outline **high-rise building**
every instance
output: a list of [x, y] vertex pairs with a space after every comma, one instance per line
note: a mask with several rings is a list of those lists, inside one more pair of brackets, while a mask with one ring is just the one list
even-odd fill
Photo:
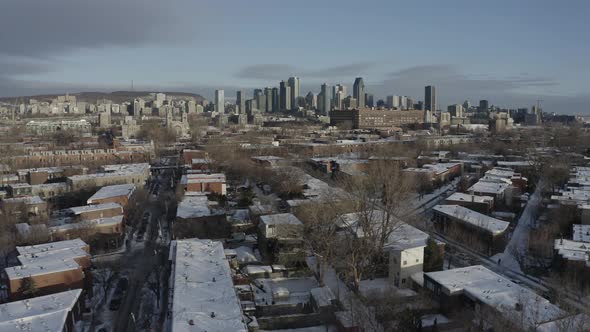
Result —
[[365, 106], [370, 108], [374, 107], [374, 98], [373, 94], [368, 94], [367, 92], [365, 100]]
[[266, 110], [266, 99], [264, 93], [262, 89], [256, 89], [255, 96], [257, 107], [261, 112], [265, 112]]
[[405, 96], [400, 96], [398, 100], [398, 108], [403, 109], [405, 109], [405, 107], [407, 104], [407, 97]]
[[351, 96], [349, 96], [345, 98], [344, 103], [345, 108], [349, 110], [358, 109], [358, 104], [357, 99]]
[[332, 107], [335, 109], [339, 110], [343, 109], [343, 101], [346, 96], [346, 88], [344, 85], [338, 84], [332, 87]]
[[280, 99], [279, 90], [277, 87], [273, 87], [272, 90], [272, 112], [276, 112], [279, 110], [280, 104]]
[[290, 106], [291, 104], [291, 109], [294, 109], [298, 107], [298, 105], [297, 100], [300, 95], [300, 82], [298, 77], [291, 77], [288, 79], [288, 83], [290, 88], [291, 99]]
[[489, 104], [488, 100], [480, 100], [479, 102], [479, 106], [478, 111], [483, 112], [487, 112], [489, 108]]
[[215, 111], [216, 111], [223, 114], [224, 112], [225, 114], [225, 105], [224, 94], [224, 90], [218, 89], [219, 90], [215, 90]]
[[272, 93], [272, 89], [271, 87], [267, 87], [264, 89], [265, 101], [265, 107], [266, 105], [265, 111], [268, 112], [274, 112], [273, 107]]
[[280, 110], [282, 111], [286, 111], [291, 109], [291, 90], [289, 85], [288, 82], [282, 81], [281, 81], [279, 86], [280, 92]]
[[456, 117], [462, 118], [464, 114], [464, 107], [460, 104], [456, 104], [452, 105], [448, 105], [447, 109], [451, 116]]
[[406, 103], [406, 109], [410, 110], [414, 108], [414, 100], [411, 98], [407, 98]]
[[238, 90], [236, 94], [236, 105], [238, 109], [237, 113], [240, 114], [244, 114], [246, 113], [245, 104], [245, 98], [244, 91], [242, 90]]
[[162, 106], [163, 105], [165, 100], [166, 100], [166, 95], [163, 93], [157, 93], [155, 97], [155, 106], [158, 107]]
[[328, 115], [328, 114], [330, 110], [331, 98], [330, 94], [331, 96], [330, 86], [326, 83], [325, 83], [321, 85], [322, 101], [322, 103], [320, 107], [320, 110], [323, 115]]
[[386, 105], [388, 108], [392, 108], [397, 107], [398, 101], [398, 97], [396, 96], [391, 95], [386, 97]]
[[425, 86], [425, 100], [424, 98], [425, 106], [425, 110], [429, 111], [433, 112], [432, 113], [436, 111], [436, 90], [434, 86]]
[[467, 100], [465, 100], [462, 106], [463, 106], [464, 110], [467, 111], [470, 109], [471, 105], [471, 103]]
[[308, 109], [316, 109], [317, 107], [317, 97], [314, 93], [310, 91], [306, 96], [306, 102]]
[[358, 104], [358, 108], [362, 109], [363, 108], [365, 107], [365, 86], [362, 77], [357, 77], [354, 82], [353, 89], [353, 97], [357, 100]]

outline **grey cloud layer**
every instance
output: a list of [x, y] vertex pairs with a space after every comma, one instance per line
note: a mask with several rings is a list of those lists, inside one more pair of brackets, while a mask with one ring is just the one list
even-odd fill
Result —
[[376, 64], [369, 62], [364, 62], [358, 63], [340, 65], [316, 70], [301, 68], [286, 64], [259, 64], [248, 66], [240, 70], [237, 74], [237, 78], [267, 80], [278, 80], [285, 79], [290, 76], [298, 76], [310, 78], [324, 79], [343, 78], [361, 75], [367, 70], [374, 66]]
[[36, 57], [42, 57], [66, 53], [71, 50], [109, 46], [124, 46], [141, 44], [162, 39], [175, 32], [174, 13], [165, 1], [149, 0], [48, 0], [1, 0], [0, 10], [0, 54]]

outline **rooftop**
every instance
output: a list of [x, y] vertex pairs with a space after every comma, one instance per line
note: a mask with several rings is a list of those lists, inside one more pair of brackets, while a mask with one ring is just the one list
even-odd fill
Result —
[[233, 286], [231, 271], [221, 242], [206, 240], [189, 239], [173, 241], [171, 247], [173, 252], [174, 268], [172, 272], [173, 286], [172, 290], [173, 294], [171, 306], [171, 331], [177, 332], [194, 331], [222, 332], [227, 331], [245, 332], [247, 329], [244, 323], [240, 304]]
[[574, 241], [590, 243], [590, 225], [582, 224], [574, 224], [573, 227], [573, 239]]
[[121, 210], [121, 214], [123, 213], [123, 209], [120, 204], [112, 202], [107, 203], [81, 206], [69, 208], [68, 211], [69, 211], [74, 214], [77, 215], [84, 213], [104, 210], [115, 209], [119, 209]]
[[450, 196], [445, 200], [450, 201], [460, 201], [469, 202], [482, 203], [486, 203], [493, 202], [494, 198], [490, 196], [484, 196], [468, 194], [464, 193], [456, 192]]
[[458, 205], [437, 205], [432, 209], [447, 216], [452, 217], [476, 227], [483, 229], [495, 235], [501, 234], [507, 230], [509, 223], [477, 212]]
[[264, 215], [260, 217], [260, 221], [264, 224], [269, 225], [302, 225], [302, 222], [294, 215], [290, 213], [282, 213], [280, 214]]
[[[534, 328], [538, 324], [562, 318], [566, 313], [542, 297], [527, 288], [520, 286], [500, 275], [480, 265], [427, 273], [424, 274], [442, 286], [442, 292], [448, 295], [464, 295], [469, 298], [483, 303], [497, 310], [512, 320], [524, 319], [526, 325]], [[523, 308], [521, 314], [516, 311], [517, 303]]]
[[95, 201], [114, 197], [123, 196], [130, 197], [135, 190], [135, 184], [122, 184], [118, 185], [105, 186], [100, 189], [93, 195], [87, 200], [87, 204], [91, 204]]
[[505, 192], [511, 185], [511, 184], [503, 182], [498, 183], [492, 182], [483, 181], [479, 181], [476, 183], [467, 190], [468, 192], [483, 193], [491, 194], [495, 195], [499, 195]]
[[12, 302], [0, 305], [0, 330], [6, 332], [16, 332], [29, 331], [33, 332], [62, 331], [64, 328], [68, 314], [79, 300], [82, 290], [78, 289], [44, 296], [35, 297], [25, 300]]
[[208, 216], [217, 214], [209, 208], [209, 202], [206, 195], [186, 195], [183, 199], [178, 205], [177, 210], [177, 217], [185, 219], [195, 218]]

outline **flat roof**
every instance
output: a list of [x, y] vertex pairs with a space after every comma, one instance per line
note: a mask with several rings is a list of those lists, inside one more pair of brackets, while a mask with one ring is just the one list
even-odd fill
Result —
[[494, 198], [491, 196], [485, 196], [475, 195], [464, 193], [463, 193], [458, 192], [454, 193], [445, 200], [450, 201], [456, 201], [482, 203], [488, 203], [491, 201], [493, 202]]
[[266, 215], [260, 216], [260, 221], [267, 225], [288, 225], [286, 224], [293, 225], [303, 225], [301, 221], [297, 217], [291, 213], [282, 213], [280, 214], [276, 214]]
[[173, 241], [171, 248], [173, 252], [174, 268], [172, 275], [173, 282], [171, 308], [171, 331], [177, 332], [194, 331], [223, 332], [227, 331], [246, 332], [247, 328], [244, 322], [240, 303], [235, 291], [230, 267], [225, 255], [222, 243], [217, 241], [193, 239]]
[[576, 241], [590, 243], [590, 225], [582, 224], [574, 224], [573, 227], [573, 240]]
[[483, 181], [479, 181], [466, 190], [469, 192], [483, 193], [487, 193], [497, 195], [501, 194], [512, 185], [503, 182], [499, 183]]
[[487, 231], [495, 235], [499, 235], [506, 231], [510, 223], [480, 213], [458, 205], [437, 205], [432, 209], [447, 216], [452, 217], [476, 227]]
[[185, 219], [196, 218], [200, 217], [209, 216], [213, 214], [209, 206], [208, 200], [206, 196], [202, 195], [197, 195], [193, 196], [184, 196], [184, 197], [177, 207], [177, 217]]
[[590, 245], [589, 243], [570, 240], [564, 239], [556, 239], [554, 242], [554, 248], [560, 256], [568, 260], [586, 262], [586, 266], [590, 266], [590, 260], [588, 252], [590, 251]]
[[0, 330], [4, 332], [15, 332], [30, 331], [34, 332], [57, 331], [62, 331], [66, 322], [69, 313], [78, 301], [82, 292], [81, 288], [64, 292], [43, 296], [35, 297], [30, 299], [0, 304]]
[[[517, 320], [523, 319], [528, 326], [535, 328], [537, 324], [552, 321], [564, 317], [567, 313], [527, 288], [521, 286], [481, 265], [467, 267], [435, 272], [429, 272], [424, 274], [442, 286], [442, 292], [448, 295], [457, 295], [461, 294], [485, 304], [506, 315], [508, 319]], [[522, 308], [522, 314], [514, 315], [518, 303]]]
[[92, 204], [93, 201], [122, 196], [130, 197], [135, 190], [136, 186], [133, 184], [123, 184], [119, 185], [115, 185], [107, 186], [101, 188], [93, 195], [87, 200], [87, 204]]
[[112, 202], [108, 202], [108, 203], [97, 204], [93, 205], [89, 205], [74, 207], [72, 207], [68, 209], [67, 210], [77, 215], [82, 213], [89, 212], [105, 210], [112, 209], [120, 209], [122, 214], [123, 213], [123, 209], [121, 205], [117, 203]]

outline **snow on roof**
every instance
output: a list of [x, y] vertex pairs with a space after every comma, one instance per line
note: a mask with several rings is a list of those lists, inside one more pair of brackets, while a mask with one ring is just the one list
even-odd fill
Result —
[[[515, 283], [481, 265], [467, 267], [435, 272], [429, 272], [424, 274], [442, 286], [442, 292], [448, 295], [457, 295], [462, 294], [469, 298], [484, 303], [505, 315], [507, 319], [516, 320], [523, 319], [526, 324], [533, 328], [540, 323], [552, 321], [563, 317], [566, 313], [556, 306], [534, 292]], [[517, 304], [519, 304], [521, 312], [516, 312]]]
[[[425, 246], [429, 235], [410, 225], [400, 220], [396, 217], [390, 215], [391, 232], [385, 245], [385, 249], [402, 250]], [[368, 210], [363, 213], [350, 213], [341, 215], [337, 223], [337, 227], [342, 228], [353, 227], [356, 231], [357, 237], [363, 237], [364, 235], [362, 229], [358, 225], [359, 219], [362, 218], [373, 223], [377, 231], [382, 228], [380, 226], [388, 217], [384, 211], [380, 210]]]
[[73, 308], [79, 300], [82, 290], [78, 289], [44, 296], [35, 297], [30, 299], [0, 304], [0, 330], [4, 332], [17, 332], [28, 331], [35, 332], [58, 331], [64, 330], [68, 314]]
[[589, 243], [570, 240], [564, 239], [556, 239], [554, 242], [554, 249], [558, 251], [556, 252], [565, 259], [575, 261], [585, 261], [587, 266], [590, 266], [590, 260], [589, 256], [590, 250], [590, 245]]
[[209, 208], [209, 202], [206, 196], [202, 195], [194, 195], [192, 196], [184, 196], [183, 200], [178, 204], [177, 211], [177, 217], [179, 218], [186, 219], [202, 217], [213, 215], [216, 214]]
[[517, 174], [514, 170], [507, 168], [501, 168], [497, 167], [485, 172], [485, 175], [500, 177], [506, 178], [510, 179], [511, 178]]
[[[49, 228], [49, 232], [62, 232], [74, 229], [81, 228], [90, 227], [113, 226], [121, 224], [123, 221], [123, 215], [116, 216], [103, 218], [99, 218], [85, 221], [81, 223], [66, 223], [58, 224]], [[64, 221], [69, 219], [61, 219], [58, 221]]]
[[119, 185], [104, 186], [100, 189], [93, 195], [87, 200], [87, 204], [91, 204], [95, 201], [114, 197], [125, 196], [129, 198], [132, 195], [136, 188], [134, 184], [123, 184]]
[[495, 235], [501, 234], [507, 230], [509, 223], [477, 212], [458, 205], [436, 205], [433, 209], [438, 212], [466, 223], [471, 224], [471, 225], [485, 230]]
[[30, 205], [43, 204], [46, 202], [38, 196], [23, 196], [25, 197], [9, 198], [3, 199], [2, 202], [7, 203], [22, 203]]
[[247, 263], [258, 262], [258, 258], [256, 257], [252, 248], [244, 246], [241, 246], [234, 249], [236, 253], [236, 257], [239, 263]]
[[283, 158], [277, 156], [273, 156], [269, 155], [270, 156], [258, 156], [252, 157], [250, 158], [254, 160], [265, 161], [276, 161], [283, 160]]
[[290, 213], [282, 213], [280, 214], [264, 215], [259, 218], [262, 224], [269, 225], [303, 225], [301, 221], [294, 215]]
[[99, 173], [79, 175], [74, 175], [67, 178], [73, 181], [82, 181], [96, 178], [101, 177], [124, 176], [143, 174], [147, 172], [150, 168], [150, 165], [147, 163], [138, 163], [136, 164], [125, 164], [107, 165], [101, 166], [105, 173]]
[[192, 331], [224, 332], [229, 331], [246, 332], [247, 329], [243, 319], [240, 303], [237, 297], [232, 280], [231, 270], [225, 256], [222, 243], [217, 241], [192, 239], [174, 241], [172, 248], [174, 252], [174, 266], [172, 274], [173, 285], [172, 289], [173, 295], [171, 306], [171, 331], [177, 332]]
[[62, 241], [33, 246], [21, 247], [16, 247], [19, 256], [17, 258], [22, 265], [6, 268], [5, 271], [10, 280], [19, 279], [30, 276], [48, 274], [62, 271], [75, 270], [81, 268], [74, 259], [89, 256], [85, 249], [88, 245], [79, 239], [74, 240]]
[[505, 192], [511, 185], [508, 183], [503, 182], [499, 183], [490, 182], [484, 181], [479, 181], [476, 183], [467, 190], [469, 192], [482, 193], [486, 193], [495, 195], [499, 195]]
[[299, 278], [274, 278], [270, 279], [264, 278], [259, 278], [254, 281], [262, 287], [263, 287], [266, 292], [259, 292], [254, 294], [256, 305], [272, 305], [273, 303], [278, 305], [283, 304], [292, 304], [305, 303], [309, 302], [312, 289], [318, 287], [318, 283], [316, 279], [312, 277], [303, 277]]
[[248, 265], [243, 268], [242, 267], [242, 272], [249, 275], [257, 274], [261, 274], [268, 273], [268, 274], [272, 273], [272, 268], [271, 266], [261, 265]]
[[523, 160], [525, 161], [497, 161], [498, 166], [513, 167], [529, 167], [534, 165], [535, 164], [531, 161]]
[[67, 210], [76, 215], [82, 214], [82, 213], [114, 209], [120, 209], [121, 213], [123, 213], [123, 209], [121, 205], [117, 203], [111, 202], [107, 203], [81, 206], [69, 208], [70, 209]]
[[441, 174], [446, 172], [450, 169], [454, 167], [461, 166], [461, 164], [459, 163], [439, 163], [435, 164], [427, 164], [423, 165], [423, 168], [429, 169], [433, 171], [437, 174]]
[[573, 239], [574, 241], [590, 243], [590, 225], [582, 224], [574, 224], [573, 227]]
[[464, 193], [456, 192], [447, 198], [446, 201], [454, 201], [458, 202], [460, 201], [465, 202], [486, 203], [493, 202], [494, 198], [491, 196], [485, 196], [475, 195]]

